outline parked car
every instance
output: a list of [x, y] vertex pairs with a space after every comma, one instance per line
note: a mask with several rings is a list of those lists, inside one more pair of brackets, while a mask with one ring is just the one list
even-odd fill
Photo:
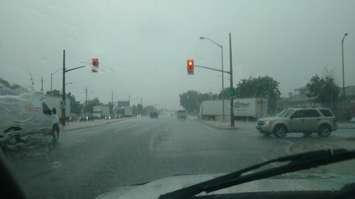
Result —
[[330, 109], [324, 108], [292, 108], [285, 110], [273, 117], [262, 118], [257, 121], [256, 127], [261, 134], [268, 136], [273, 134], [277, 137], [285, 137], [288, 133], [299, 132], [304, 134], [304, 136], [309, 136], [315, 132], [321, 137], [328, 137], [331, 133], [333, 131], [337, 129], [337, 125], [335, 116]]

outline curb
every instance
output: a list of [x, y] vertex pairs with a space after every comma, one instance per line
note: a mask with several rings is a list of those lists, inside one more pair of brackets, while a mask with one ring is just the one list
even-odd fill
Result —
[[355, 129], [355, 127], [339, 127], [336, 129]]
[[[98, 126], [100, 126], [106, 124], [110, 124], [112, 123], [124, 121], [129, 119], [131, 118], [124, 118], [126, 119], [122, 119], [114, 121], [107, 121], [100, 124], [95, 124], [87, 126], [77, 127], [75, 128], [65, 129], [62, 131], [68, 132], [76, 130], [84, 129], [88, 128], [92, 128]], [[62, 129], [63, 129], [62, 125], [61, 128]]]
[[338, 129], [355, 129], [355, 123], [347, 122], [343, 122], [345, 123], [338, 123]]
[[221, 127], [215, 126], [206, 122], [202, 121], [204, 120], [198, 119], [197, 121], [205, 125], [215, 129], [222, 130], [227, 130], [231, 131], [232, 130], [236, 130], [240, 128], [237, 127], [232, 128], [228, 127]]

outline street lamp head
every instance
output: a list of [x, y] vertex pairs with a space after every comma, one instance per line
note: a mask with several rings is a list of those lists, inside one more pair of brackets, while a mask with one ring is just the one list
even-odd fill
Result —
[[348, 33], [345, 33], [344, 36], [348, 36]]
[[200, 39], [203, 40], [206, 38], [202, 36], [201, 35]]

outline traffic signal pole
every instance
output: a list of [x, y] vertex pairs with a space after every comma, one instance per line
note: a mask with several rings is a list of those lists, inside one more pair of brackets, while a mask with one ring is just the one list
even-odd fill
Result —
[[[230, 89], [232, 93], [231, 99], [230, 102], [230, 125], [233, 129], [235, 127], [234, 112], [234, 101], [233, 96], [234, 92], [233, 85], [233, 73], [232, 54], [232, 48], [231, 33], [229, 33], [229, 52], [230, 70], [228, 71], [223, 70], [215, 68], [206, 66], [199, 65], [195, 65], [193, 59], [188, 59], [187, 62], [187, 71], [190, 75], [194, 74], [194, 67], [196, 67], [213, 71], [220, 72], [223, 74], [226, 73], [230, 75]], [[224, 104], [224, 102], [222, 100], [223, 106]], [[224, 106], [223, 108], [224, 111]]]
[[[196, 67], [205, 69], [218, 72], [225, 73], [229, 74], [230, 76], [230, 89], [234, 94], [233, 87], [233, 72], [232, 55], [231, 38], [231, 33], [229, 33], [229, 43], [230, 65], [230, 70], [228, 71], [223, 70], [211, 67], [204, 66], [200, 65], [193, 65]], [[230, 105], [230, 124], [232, 128], [235, 127], [234, 112], [234, 104], [233, 95], [231, 96]]]
[[62, 118], [61, 116], [62, 121], [62, 125], [65, 126], [66, 115], [65, 114], [66, 102], [65, 85], [65, 75], [66, 71], [65, 62], [66, 64], [65, 55], [65, 49], [63, 49], [63, 69], [62, 74], [63, 72], [62, 76], [63, 80], [62, 81], [62, 105], [61, 103], [62, 107]]
[[[233, 77], [232, 64], [232, 60], [230, 57], [230, 71], [221, 70], [216, 68], [210, 67], [199, 65], [194, 65], [194, 67], [205, 69], [218, 72], [225, 73], [229, 74], [230, 76], [230, 87], [232, 92], [233, 90]], [[231, 124], [230, 122], [231, 127], [233, 127], [235, 126], [234, 119], [234, 111], [233, 105], [234, 105], [233, 101], [233, 97], [232, 95], [230, 102], [230, 110]], [[231, 48], [230, 49], [231, 51]], [[231, 52], [230, 53], [231, 55]]]
[[232, 55], [232, 46], [231, 37], [231, 33], [229, 33], [229, 50], [230, 66], [230, 88], [233, 93], [231, 96], [230, 105], [230, 111], [231, 127], [233, 128], [235, 125], [234, 120], [235, 122], [234, 117], [234, 104], [233, 99], [234, 95], [233, 97], [234, 92], [233, 87], [233, 72]]
[[81, 66], [73, 68], [66, 69], [66, 58], [65, 49], [63, 49], [63, 67], [62, 71], [63, 75], [62, 88], [62, 115], [61, 119], [62, 121], [62, 125], [65, 126], [66, 120], [66, 91], [65, 84], [66, 86], [65, 80], [66, 82], [65, 75], [66, 73], [71, 71], [86, 67], [87, 66]]

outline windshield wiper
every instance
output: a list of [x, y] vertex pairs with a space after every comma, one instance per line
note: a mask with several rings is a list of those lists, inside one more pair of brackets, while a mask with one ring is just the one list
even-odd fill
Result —
[[[355, 159], [355, 150], [337, 149], [330, 149], [326, 150], [321, 150], [302, 153], [282, 157], [263, 162], [219, 177], [184, 188], [171, 192], [162, 195], [158, 198], [164, 199], [190, 198], [194, 196], [203, 192], [209, 193], [218, 190], [232, 186], [237, 185], [248, 182], [266, 178], [275, 176], [291, 172], [313, 168], [320, 166], [347, 160]], [[284, 162], [289, 162], [279, 166], [277, 166], [259, 171], [256, 171], [252, 173], [246, 173], [274, 163], [282, 163]]]

